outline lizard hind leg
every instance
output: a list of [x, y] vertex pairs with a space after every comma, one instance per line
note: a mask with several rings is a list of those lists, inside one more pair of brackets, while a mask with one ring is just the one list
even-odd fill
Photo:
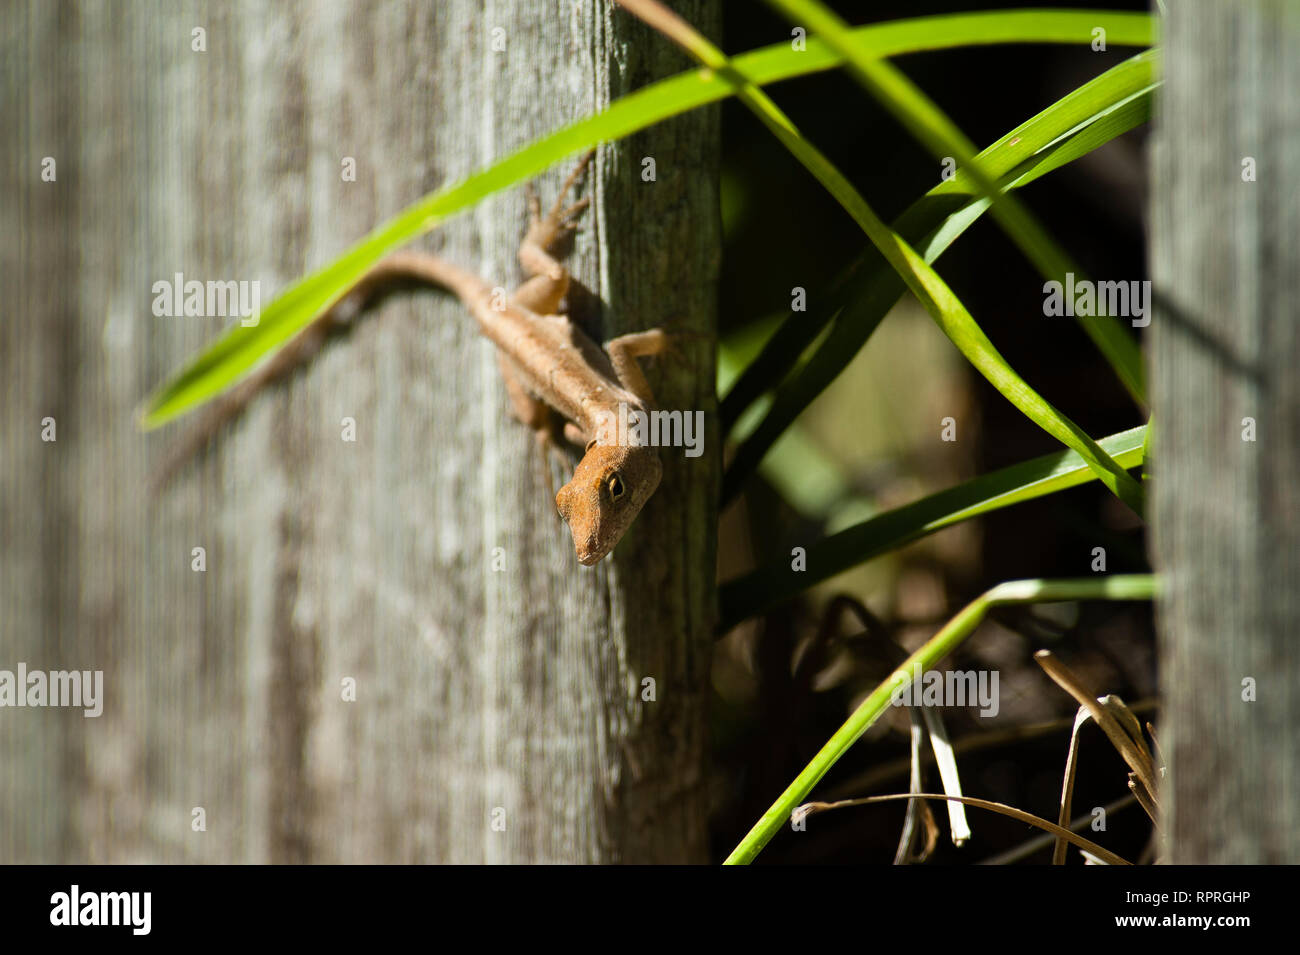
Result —
[[534, 277], [545, 276], [555, 282], [563, 282], [567, 288], [568, 274], [557, 258], [558, 247], [576, 228], [577, 219], [590, 203], [590, 197], [583, 197], [565, 208], [565, 198], [585, 170], [593, 155], [593, 151], [586, 154], [573, 170], [561, 188], [552, 207], [544, 217], [540, 217], [540, 205], [531, 186], [527, 189], [530, 214], [530, 225], [521, 244], [518, 255], [520, 263], [528, 274]]
[[583, 199], [561, 212], [564, 200], [577, 181], [583, 174], [595, 154], [594, 148], [586, 153], [571, 172], [558, 193], [554, 203], [547, 216], [547, 220], [560, 223], [571, 217], [575, 210], [579, 211], [589, 200]]

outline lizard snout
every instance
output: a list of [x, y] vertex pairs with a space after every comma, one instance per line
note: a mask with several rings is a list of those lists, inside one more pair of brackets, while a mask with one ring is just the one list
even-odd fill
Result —
[[659, 483], [662, 467], [654, 448], [639, 446], [605, 446], [592, 443], [575, 471], [572, 480], [561, 489], [556, 497], [557, 510], [568, 525], [573, 536], [575, 552], [581, 564], [588, 566], [596, 564], [612, 551]]
[[600, 547], [598, 505], [594, 502], [585, 500], [581, 489], [576, 486], [576, 480], [562, 487], [556, 496], [557, 511], [572, 533], [575, 553], [580, 563], [587, 567], [597, 563], [607, 555], [609, 548]]

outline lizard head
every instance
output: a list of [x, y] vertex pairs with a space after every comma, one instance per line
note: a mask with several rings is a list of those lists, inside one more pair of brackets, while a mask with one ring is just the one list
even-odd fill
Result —
[[570, 482], [560, 489], [556, 498], [557, 510], [572, 532], [576, 554], [581, 564], [595, 565], [612, 550], [660, 482], [662, 468], [656, 449], [646, 446], [602, 445], [592, 442], [578, 465]]

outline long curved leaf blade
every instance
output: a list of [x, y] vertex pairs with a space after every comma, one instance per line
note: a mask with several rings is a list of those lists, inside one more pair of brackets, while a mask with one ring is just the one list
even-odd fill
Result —
[[[1096, 475], [1075, 451], [1064, 451], [1042, 456], [990, 473], [884, 513], [821, 540], [807, 548], [806, 570], [793, 571], [788, 561], [780, 561], [723, 584], [719, 593], [720, 615], [719, 632], [725, 632], [741, 621], [797, 596], [811, 586], [880, 555], [952, 525], [987, 513], [1096, 480]], [[1099, 444], [1119, 464], [1129, 469], [1143, 463], [1147, 427], [1143, 425], [1102, 439]]]

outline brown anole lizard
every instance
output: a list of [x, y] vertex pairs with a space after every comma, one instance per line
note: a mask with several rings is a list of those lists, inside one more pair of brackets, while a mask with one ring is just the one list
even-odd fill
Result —
[[534, 430], [543, 449], [555, 446], [555, 413], [565, 420], [563, 435], [586, 450], [571, 479], [556, 495], [557, 510], [571, 530], [577, 557], [584, 566], [596, 564], [612, 550], [661, 481], [661, 464], [655, 447], [637, 444], [637, 430], [610, 426], [625, 414], [650, 412], [654, 399], [637, 359], [674, 350], [671, 338], [662, 328], [622, 335], [607, 342], [603, 351], [558, 309], [570, 286], [570, 275], [555, 254], [590, 201], [586, 197], [563, 209], [564, 198], [590, 161], [588, 153], [569, 176], [550, 211], [543, 218], [536, 196], [529, 190], [530, 225], [519, 248], [518, 259], [529, 276], [507, 300], [495, 295], [493, 288], [477, 276], [434, 255], [410, 251], [396, 252], [375, 265], [327, 311], [212, 407], [204, 423], [170, 454], [155, 474], [155, 487], [167, 481], [180, 464], [206, 443], [264, 387], [311, 359], [330, 335], [348, 326], [363, 301], [381, 287], [405, 281], [433, 284], [453, 291], [476, 319], [483, 334], [494, 343], [514, 415]]

